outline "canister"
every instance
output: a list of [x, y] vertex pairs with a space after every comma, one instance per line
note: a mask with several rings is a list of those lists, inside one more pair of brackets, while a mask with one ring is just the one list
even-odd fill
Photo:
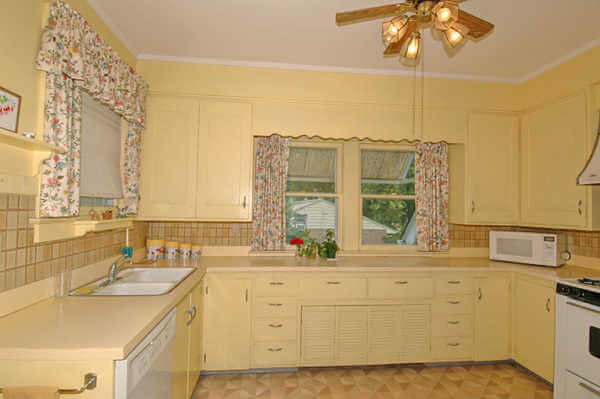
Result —
[[202, 246], [197, 244], [193, 244], [191, 248], [191, 257], [194, 259], [200, 258], [200, 257], [202, 254]]
[[169, 241], [165, 243], [166, 251], [166, 259], [175, 259], [178, 257], [179, 247], [179, 242], [175, 241]]
[[147, 260], [155, 260], [163, 258], [164, 246], [164, 240], [160, 239], [148, 239], [146, 244], [147, 256]]
[[191, 257], [192, 245], [191, 243], [181, 243], [179, 249], [180, 249], [179, 252], [180, 257], [184, 259], [188, 259]]

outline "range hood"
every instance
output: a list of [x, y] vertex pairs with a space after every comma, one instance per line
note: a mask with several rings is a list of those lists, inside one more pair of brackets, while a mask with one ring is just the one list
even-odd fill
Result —
[[600, 132], [596, 139], [596, 142], [594, 146], [594, 151], [585, 166], [583, 170], [579, 175], [577, 179], [577, 184], [582, 185], [591, 185], [600, 184]]

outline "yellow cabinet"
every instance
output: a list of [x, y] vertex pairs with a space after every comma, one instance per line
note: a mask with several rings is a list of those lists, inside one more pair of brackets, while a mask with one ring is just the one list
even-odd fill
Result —
[[198, 284], [191, 294], [191, 323], [189, 327], [190, 338], [189, 339], [189, 366], [188, 385], [187, 398], [191, 396], [198, 381], [203, 367], [203, 357], [204, 353], [203, 348], [203, 303], [204, 293], [202, 284]]
[[336, 315], [334, 306], [306, 306], [302, 308], [301, 331], [301, 365], [306, 366], [322, 366], [333, 365], [335, 360], [335, 319]]
[[586, 197], [588, 188], [576, 185], [576, 178], [585, 165], [587, 154], [586, 148], [587, 132], [586, 96], [581, 94], [536, 109], [526, 114], [523, 120], [522, 149], [522, 223], [529, 225], [557, 227], [587, 227], [586, 210], [587, 210]]
[[336, 351], [335, 356], [337, 365], [347, 365], [366, 364], [368, 352], [368, 328], [369, 308], [365, 306], [341, 306], [336, 308], [336, 327], [335, 331]]
[[251, 126], [252, 106], [248, 103], [219, 102], [214, 101], [200, 101], [199, 158], [196, 217], [201, 220], [230, 221], [250, 221], [252, 216], [252, 143]]
[[469, 121], [467, 142], [465, 215], [467, 223], [512, 224], [518, 222], [519, 210], [519, 118], [515, 115], [510, 114], [482, 113], [474, 113], [469, 116]]
[[517, 277], [514, 296], [514, 342], [515, 360], [525, 367], [547, 380], [553, 383], [554, 373], [554, 347], [555, 315], [555, 288], [553, 283], [547, 282], [539, 282], [523, 277]]
[[152, 96], [147, 100], [148, 114], [147, 128], [143, 133], [141, 191], [140, 216], [148, 218], [194, 218], [196, 203], [198, 119], [198, 104], [196, 100], [182, 97]]
[[505, 360], [510, 358], [510, 335], [511, 315], [510, 308], [511, 304], [510, 285], [510, 280], [508, 276], [498, 277], [491, 276], [487, 278], [481, 278], [477, 280], [477, 290], [475, 304], [475, 360], [480, 361], [488, 361]]
[[205, 284], [205, 310], [204, 314], [205, 338], [204, 342], [205, 354], [205, 370], [242, 370], [250, 368], [251, 324], [251, 280], [242, 278], [226, 278], [209, 276]]
[[400, 306], [371, 306], [369, 311], [368, 324], [368, 364], [391, 364], [400, 362], [403, 356], [403, 341], [402, 314]]

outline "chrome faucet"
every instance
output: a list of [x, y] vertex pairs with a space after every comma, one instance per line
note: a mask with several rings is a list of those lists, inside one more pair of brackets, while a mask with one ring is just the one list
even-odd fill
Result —
[[[117, 276], [124, 266], [128, 264], [132, 264], [132, 259], [122, 256], [121, 256], [111, 265], [108, 271], [107, 282], [107, 284], [110, 284], [114, 282], [117, 278]], [[119, 262], [126, 259], [129, 259], [125, 261], [120, 263]]]

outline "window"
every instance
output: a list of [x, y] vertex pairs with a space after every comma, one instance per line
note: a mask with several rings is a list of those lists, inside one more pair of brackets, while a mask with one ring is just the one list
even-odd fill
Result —
[[415, 156], [414, 151], [400, 150], [361, 149], [361, 242], [363, 246], [416, 246], [415, 180]]
[[121, 147], [121, 118], [106, 106], [101, 104], [83, 92], [81, 147], [81, 184], [80, 193], [81, 197], [103, 198], [108, 199], [123, 198], [120, 167]]
[[338, 166], [339, 160], [338, 146], [299, 144], [291, 145], [290, 150], [286, 200], [286, 236], [287, 242], [299, 236], [305, 231], [309, 232], [312, 237], [320, 241], [324, 239], [326, 230], [331, 229], [335, 231], [338, 238], [338, 224], [339, 202]]

